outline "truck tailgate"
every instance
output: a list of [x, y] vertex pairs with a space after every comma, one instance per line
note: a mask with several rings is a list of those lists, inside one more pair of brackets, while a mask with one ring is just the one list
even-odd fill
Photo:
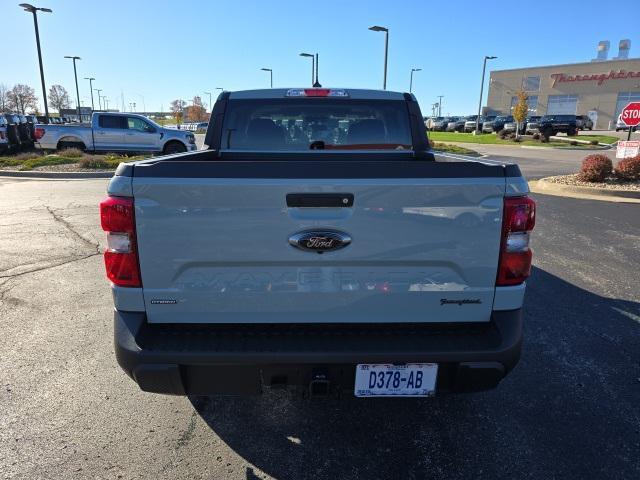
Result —
[[[389, 175], [370, 174], [381, 166], [361, 170], [363, 174], [338, 177], [339, 168], [323, 178], [326, 168], [299, 167], [306, 175], [257, 175], [252, 167], [234, 167], [235, 174], [214, 165], [201, 169], [199, 175], [190, 174], [187, 167], [177, 175], [134, 174], [133, 183], [138, 247], [145, 305], [149, 323], [284, 323], [419, 322], [486, 322], [491, 316], [499, 252], [505, 179], [498, 166], [475, 165], [466, 169], [431, 163], [427, 170], [439, 174], [416, 173], [416, 166], [403, 167], [411, 162], [398, 162]], [[292, 247], [289, 238], [299, 232], [315, 231], [337, 231], [352, 237], [349, 246], [321, 254]], [[287, 194], [353, 194], [352, 206], [295, 207], [287, 205]], [[470, 171], [469, 175], [448, 175], [452, 171]]]

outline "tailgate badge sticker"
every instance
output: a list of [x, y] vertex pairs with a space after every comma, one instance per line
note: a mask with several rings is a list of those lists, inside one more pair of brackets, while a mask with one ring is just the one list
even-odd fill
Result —
[[296, 248], [307, 251], [315, 252], [320, 254], [327, 251], [337, 250], [348, 246], [351, 242], [351, 237], [346, 233], [330, 230], [315, 230], [311, 231], [306, 231], [297, 233], [289, 237], [289, 243]]

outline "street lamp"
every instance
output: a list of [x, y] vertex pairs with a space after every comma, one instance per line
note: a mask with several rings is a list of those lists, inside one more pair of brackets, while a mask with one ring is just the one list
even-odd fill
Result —
[[42, 8], [36, 7], [30, 4], [23, 3], [18, 5], [24, 9], [24, 10], [33, 14], [34, 23], [36, 40], [38, 55], [40, 72], [43, 95], [45, 115], [45, 123], [49, 124], [49, 116], [46, 93], [46, 89], [43, 68], [41, 49], [40, 45], [39, 32], [37, 18], [37, 11], [52, 13], [52, 10], [48, 8]]
[[206, 92], [206, 91], [202, 93], [209, 95], [209, 105], [211, 112], [212, 110], [212, 96], [211, 92]]
[[269, 72], [270, 74], [270, 88], [273, 88], [273, 73], [272, 69], [268, 68], [261, 68], [262, 71]]
[[77, 97], [77, 107], [78, 121], [81, 122], [81, 112], [79, 92], [78, 86], [77, 75], [76, 64], [76, 60], [80, 60], [81, 58], [77, 56], [66, 56], [63, 58], [72, 59], [74, 68], [74, 73], [76, 89]]
[[107, 97], [105, 96], [104, 95], [103, 99], [105, 106], [105, 110], [107, 111], [109, 110], [108, 105], [109, 101]]
[[141, 98], [143, 106], [143, 113], [146, 113], [146, 105], [144, 96], [141, 94], [135, 94]]
[[388, 48], [388, 42], [389, 32], [388, 28], [380, 26], [373, 26], [368, 29], [376, 32], [385, 32], [385, 43], [384, 66], [384, 72], [383, 89], [386, 90], [387, 78], [387, 70]]
[[478, 110], [475, 129], [474, 134], [479, 134], [479, 124], [481, 111], [482, 101], [484, 82], [486, 67], [487, 60], [492, 60], [498, 58], [495, 56], [484, 56], [482, 75], [480, 94]]
[[302, 57], [304, 57], [311, 58], [312, 66], [312, 70], [311, 83], [312, 87], [314, 83], [315, 71], [315, 61], [314, 56], [313, 54], [305, 53], [302, 53], [298, 54]]
[[443, 95], [439, 95], [438, 98], [439, 98], [438, 107], [438, 115], [440, 118], [441, 114], [441, 108]]
[[96, 79], [92, 77], [84, 77], [84, 79], [89, 80], [90, 84], [91, 99], [92, 111], [94, 110], [94, 103], [93, 94], [92, 81]]
[[102, 110], [101, 97], [100, 92], [103, 90], [101, 89], [93, 89], [98, 92], [99, 108], [101, 110]]
[[216, 87], [215, 89], [217, 90], [224, 91], [224, 88], [222, 87]]
[[409, 93], [412, 93], [413, 74], [414, 72], [418, 72], [422, 70], [421, 68], [412, 68], [411, 71], [410, 82], [410, 86]]

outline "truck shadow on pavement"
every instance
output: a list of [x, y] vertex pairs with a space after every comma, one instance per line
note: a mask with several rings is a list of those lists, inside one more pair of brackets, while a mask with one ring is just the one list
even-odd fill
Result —
[[536, 268], [530, 281], [525, 302], [525, 339], [521, 362], [496, 390], [482, 393], [424, 399], [358, 399], [351, 397], [302, 400], [283, 392], [270, 392], [260, 397], [240, 398], [190, 397], [193, 406], [211, 429], [247, 462], [246, 479], [262, 478], [254, 467], [278, 479], [419, 478], [640, 478], [639, 434], [640, 424], [640, 303], [601, 297]]

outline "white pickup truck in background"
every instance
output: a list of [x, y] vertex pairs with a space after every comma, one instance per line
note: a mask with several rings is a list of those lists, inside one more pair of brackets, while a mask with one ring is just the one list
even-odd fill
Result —
[[196, 150], [195, 136], [191, 132], [165, 128], [159, 125], [142, 115], [127, 113], [107, 113], [97, 112], [92, 115], [91, 124], [73, 124], [67, 125], [37, 124], [35, 129], [36, 147], [47, 150], [55, 150], [74, 147], [86, 151], [131, 152], [147, 152], [169, 154]]

